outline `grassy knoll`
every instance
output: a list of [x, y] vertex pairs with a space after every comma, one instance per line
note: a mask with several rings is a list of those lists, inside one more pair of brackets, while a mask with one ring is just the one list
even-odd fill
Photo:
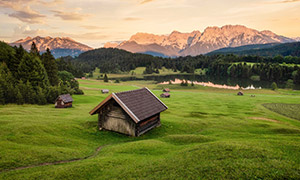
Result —
[[[0, 106], [0, 171], [28, 165], [85, 157], [94, 153], [96, 148], [101, 145], [105, 145], [96, 157], [80, 161], [57, 165], [52, 165], [5, 172], [0, 172], [0, 179], [300, 179], [300, 121], [275, 113], [265, 108], [262, 104], [275, 103], [299, 104], [300, 94], [291, 95], [269, 90], [256, 90], [246, 91], [244, 96], [237, 96], [236, 91], [216, 89], [198, 86], [192, 87], [182, 87], [175, 85], [167, 85], [171, 87], [171, 99], [161, 99], [170, 108], [161, 114], [162, 126], [151, 131], [143, 136], [135, 138], [107, 131], [97, 131], [97, 116], [91, 116], [87, 113], [107, 96], [100, 93], [100, 89], [107, 88], [114, 92], [134, 89], [145, 86], [150, 87], [156, 95], [160, 95], [162, 86], [147, 82], [105, 83], [93, 80], [80, 80], [80, 87], [84, 90], [85, 95], [74, 95], [74, 107], [69, 109], [55, 109], [53, 105], [40, 106], [34, 105], [10, 105]], [[252, 93], [257, 95], [254, 97], [249, 97]], [[265, 121], [264, 118], [277, 121]]]

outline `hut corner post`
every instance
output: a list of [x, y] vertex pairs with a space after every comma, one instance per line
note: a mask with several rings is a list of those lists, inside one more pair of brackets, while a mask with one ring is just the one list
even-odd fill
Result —
[[102, 109], [98, 114], [98, 130], [100, 130], [101, 132], [102, 128]]

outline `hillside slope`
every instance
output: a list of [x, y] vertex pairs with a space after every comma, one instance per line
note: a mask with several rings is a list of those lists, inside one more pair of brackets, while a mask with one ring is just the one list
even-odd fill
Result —
[[295, 43], [274, 44], [254, 45], [243, 46], [234, 48], [225, 48], [214, 51], [207, 54], [207, 55], [222, 54], [227, 54], [246, 55], [250, 55], [265, 56], [269, 56], [273, 57], [277, 55], [288, 56], [300, 56], [300, 42], [293, 42]]

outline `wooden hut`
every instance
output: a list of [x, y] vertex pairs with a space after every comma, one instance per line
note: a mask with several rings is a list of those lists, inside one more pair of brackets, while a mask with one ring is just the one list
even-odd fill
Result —
[[170, 93], [164, 92], [166, 93], [161, 94], [160, 97], [165, 98], [170, 98]]
[[72, 104], [73, 100], [70, 94], [65, 94], [58, 96], [56, 100], [55, 101], [55, 108], [65, 108], [72, 107]]
[[165, 88], [164, 90], [163, 88], [163, 92], [170, 92], [170, 89], [169, 88]]
[[107, 89], [103, 89], [101, 90], [102, 94], [110, 93], [109, 92], [109, 90]]
[[239, 91], [237, 94], [237, 95], [242, 96], [244, 95], [243, 92]]
[[167, 109], [167, 106], [162, 102], [147, 88], [144, 88], [136, 90], [128, 91], [117, 93], [112, 93], [91, 111], [90, 112], [91, 115], [98, 114], [98, 124], [99, 130], [105, 129], [113, 131], [132, 136], [139, 136], [152, 129], [160, 125], [160, 112], [161, 112]]

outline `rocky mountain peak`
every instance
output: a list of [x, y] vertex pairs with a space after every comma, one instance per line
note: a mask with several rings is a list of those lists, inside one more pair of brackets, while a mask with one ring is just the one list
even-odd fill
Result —
[[[206, 28], [202, 34], [200, 31], [194, 31], [190, 33], [183, 33], [178, 31], [174, 31], [168, 35], [158, 35], [146, 33], [138, 33], [132, 36], [129, 41], [125, 41], [114, 47], [122, 49], [129, 50], [133, 52], [145, 52], [152, 51], [169, 56], [178, 56], [195, 55], [204, 54], [214, 50], [226, 47], [233, 47], [245, 45], [255, 44], [278, 43], [292, 42], [296, 40], [278, 35], [270, 31], [258, 31], [254, 29], [248, 28], [242, 25], [226, 25], [221, 27], [214, 26]], [[157, 45], [155, 47], [150, 45], [153, 44]], [[129, 42], [135, 42], [133, 43], [127, 43]]]
[[25, 50], [30, 50], [32, 42], [35, 42], [37, 47], [38, 47], [39, 51], [43, 52], [44, 51], [48, 48], [51, 50], [52, 49], [76, 49], [84, 51], [91, 50], [92, 48], [88, 46], [75, 41], [70, 38], [65, 38], [57, 37], [53, 38], [49, 36], [45, 37], [37, 36], [33, 38], [29, 37], [28, 37], [24, 39], [21, 39], [15, 42], [9, 44], [13, 46], [15, 46], [13, 45], [19, 46], [21, 43]]

